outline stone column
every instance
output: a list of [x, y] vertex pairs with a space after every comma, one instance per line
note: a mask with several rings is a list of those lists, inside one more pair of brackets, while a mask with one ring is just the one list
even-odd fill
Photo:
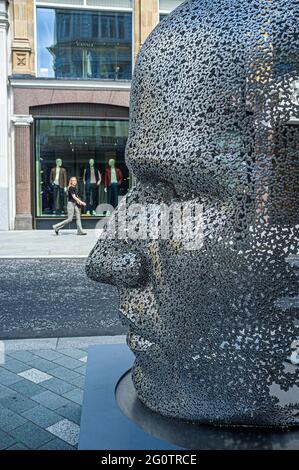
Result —
[[16, 206], [15, 229], [18, 230], [29, 230], [33, 228], [32, 206], [31, 187], [31, 156], [30, 133], [30, 127], [33, 120], [32, 116], [28, 115], [16, 115], [12, 117], [15, 128], [15, 174], [16, 196]]
[[134, 0], [134, 51], [135, 61], [140, 48], [143, 44], [147, 37], [156, 26], [159, 22], [159, 0]]
[[34, 35], [34, 0], [14, 0], [12, 4], [11, 12], [13, 24], [12, 49], [12, 75], [35, 75], [35, 58]]
[[7, 0], [0, 0], [0, 230], [9, 230], [9, 196], [8, 173], [8, 82], [7, 78], [8, 74], [7, 34], [8, 27]]

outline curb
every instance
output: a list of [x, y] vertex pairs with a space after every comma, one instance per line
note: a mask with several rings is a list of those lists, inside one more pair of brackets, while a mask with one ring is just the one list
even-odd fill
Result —
[[85, 337], [73, 337], [51, 338], [44, 338], [8, 340], [4, 340], [0, 341], [6, 352], [12, 351], [31, 350], [55, 350], [73, 348], [82, 348], [99, 344], [122, 344], [126, 343], [126, 335], [117, 335], [115, 336], [107, 336]]

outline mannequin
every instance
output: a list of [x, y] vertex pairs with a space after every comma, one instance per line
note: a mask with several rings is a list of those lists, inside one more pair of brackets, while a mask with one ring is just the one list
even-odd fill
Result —
[[58, 214], [64, 212], [65, 198], [65, 194], [67, 190], [67, 173], [66, 169], [62, 167], [62, 161], [59, 157], [56, 161], [56, 167], [52, 168], [50, 174], [50, 183], [53, 188], [53, 194], [54, 208], [53, 213]]
[[84, 170], [83, 177], [83, 181], [85, 188], [87, 208], [87, 215], [96, 215], [96, 210], [98, 203], [98, 188], [101, 182], [101, 175], [99, 170], [95, 167], [95, 163], [94, 159], [89, 159], [89, 165]]
[[109, 166], [105, 172], [105, 192], [107, 192], [108, 198], [107, 203], [115, 208], [116, 208], [118, 204], [118, 197], [119, 189], [123, 181], [123, 178], [121, 170], [115, 166], [115, 161], [113, 158], [108, 161]]

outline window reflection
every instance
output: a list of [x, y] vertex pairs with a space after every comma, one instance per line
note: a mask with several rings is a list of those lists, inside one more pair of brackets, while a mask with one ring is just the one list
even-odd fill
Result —
[[[78, 188], [80, 196], [86, 201], [87, 205], [82, 215], [87, 217], [91, 215], [101, 216], [100, 206], [109, 203], [109, 187], [105, 190], [105, 178], [110, 160], [114, 160], [115, 168], [119, 169], [123, 179], [118, 186], [118, 197], [125, 196], [131, 185], [131, 177], [125, 162], [125, 149], [128, 133], [128, 120], [56, 119], [35, 119], [35, 162], [36, 184], [36, 217], [46, 216], [51, 217], [63, 216], [66, 212], [66, 203], [65, 184], [71, 176], [76, 176], [78, 180]], [[95, 171], [94, 176], [94, 187], [87, 181], [91, 162]], [[59, 177], [55, 183], [56, 169], [59, 165]]]
[[132, 75], [132, 15], [128, 13], [90, 11], [84, 10], [72, 10], [37, 8], [37, 32], [38, 76], [50, 78], [70, 78], [122, 80], [130, 80]]

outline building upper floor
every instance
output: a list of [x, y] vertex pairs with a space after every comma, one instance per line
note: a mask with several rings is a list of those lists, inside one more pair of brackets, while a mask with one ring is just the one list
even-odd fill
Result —
[[52, 85], [56, 81], [100, 81], [104, 83], [111, 82], [129, 87], [136, 56], [141, 46], [149, 34], [161, 20], [184, 0], [12, 0], [9, 7], [11, 53], [10, 76], [12, 81], [34, 80], [40, 82], [51, 81]]

